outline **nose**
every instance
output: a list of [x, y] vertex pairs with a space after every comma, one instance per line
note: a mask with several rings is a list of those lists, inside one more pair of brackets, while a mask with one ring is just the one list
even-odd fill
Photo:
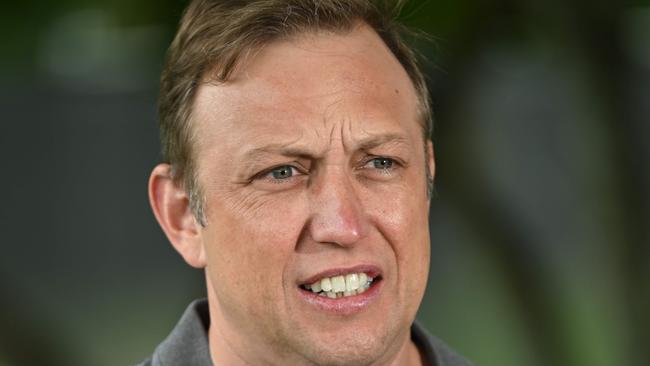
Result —
[[333, 244], [343, 247], [351, 247], [366, 235], [367, 225], [362, 203], [359, 199], [351, 177], [347, 176], [342, 172], [330, 172], [313, 184], [310, 190], [311, 206], [311, 218], [309, 226], [309, 232], [312, 239], [317, 242]]

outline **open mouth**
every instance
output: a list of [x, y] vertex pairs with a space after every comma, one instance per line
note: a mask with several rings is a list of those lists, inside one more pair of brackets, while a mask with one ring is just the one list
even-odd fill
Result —
[[340, 275], [332, 277], [324, 277], [310, 284], [306, 284], [300, 285], [300, 288], [305, 291], [309, 291], [319, 296], [335, 299], [337, 298], [355, 296], [363, 293], [379, 281], [381, 280], [381, 276], [372, 277], [372, 276], [364, 272], [360, 272], [358, 273], [351, 273], [344, 275]]

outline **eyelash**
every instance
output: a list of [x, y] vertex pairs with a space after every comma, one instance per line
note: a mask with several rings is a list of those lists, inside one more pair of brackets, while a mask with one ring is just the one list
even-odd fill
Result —
[[[283, 183], [307, 173], [295, 166], [287, 164], [288, 165], [280, 165], [272, 168], [263, 173], [262, 177], [274, 183]], [[273, 172], [281, 170], [282, 169], [287, 169], [292, 172], [291, 175], [285, 178], [279, 178], [273, 177]]]
[[[382, 174], [390, 175], [391, 173], [399, 167], [399, 162], [395, 159], [389, 157], [381, 156], [375, 156], [365, 161], [364, 166], [363, 164], [362, 169], [367, 167], [369, 163], [373, 163], [372, 169], [373, 168]], [[376, 162], [381, 160], [386, 160], [389, 166], [384, 168], [380, 168], [376, 166]]]
[[[254, 177], [253, 180], [259, 179], [268, 181], [274, 183], [284, 183], [306, 174], [305, 170], [289, 164], [284, 164], [286, 165], [281, 165], [270, 168], [261, 172]], [[277, 171], [283, 168], [293, 170], [291, 176], [284, 178], [274, 178], [272, 175], [274, 171]]]
[[[304, 168], [296, 167], [295, 165], [287, 164], [280, 165], [270, 168], [259, 173], [252, 180], [265, 180], [277, 184], [287, 183], [292, 180], [301, 176], [308, 174], [308, 172]], [[396, 159], [383, 156], [374, 156], [362, 161], [363, 165], [357, 170], [369, 169], [375, 170], [380, 174], [389, 176], [396, 170], [400, 168], [403, 164]], [[289, 169], [292, 171], [291, 175], [285, 178], [274, 178], [272, 173], [281, 169]], [[377, 168], [374, 164], [380, 160], [386, 160], [389, 166], [385, 168]], [[367, 165], [372, 163], [373, 163], [372, 168]]]

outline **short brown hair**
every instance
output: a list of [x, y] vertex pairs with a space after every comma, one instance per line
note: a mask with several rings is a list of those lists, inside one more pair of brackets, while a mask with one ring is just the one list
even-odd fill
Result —
[[161, 79], [159, 103], [160, 130], [163, 160], [171, 165], [174, 179], [182, 184], [190, 196], [190, 206], [198, 221], [204, 225], [202, 196], [197, 183], [191, 144], [193, 139], [190, 123], [195, 94], [201, 82], [208, 77], [211, 81], [226, 82], [236, 66], [250, 51], [265, 44], [306, 32], [323, 30], [339, 33], [349, 32], [360, 22], [368, 24], [382, 39], [407, 72], [418, 94], [424, 139], [428, 139], [432, 131], [432, 120], [427, 87], [414, 51], [403, 42], [402, 34], [407, 31], [396, 19], [404, 1], [338, 0], [193, 0], [181, 19], [179, 29], [168, 51]]

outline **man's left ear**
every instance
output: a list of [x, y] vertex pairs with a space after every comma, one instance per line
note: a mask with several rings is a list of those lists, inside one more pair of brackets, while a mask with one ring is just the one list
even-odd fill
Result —
[[151, 174], [148, 187], [150, 203], [156, 218], [172, 245], [190, 266], [203, 269], [206, 265], [206, 255], [201, 236], [201, 227], [190, 208], [188, 195], [183, 187], [173, 179], [170, 164], [160, 164], [154, 168]]
[[433, 145], [431, 140], [427, 140], [426, 152], [426, 156], [427, 172], [426, 170], [427, 178], [426, 176], [427, 184], [427, 194], [430, 202], [434, 191], [435, 164], [435, 162], [433, 149]]

